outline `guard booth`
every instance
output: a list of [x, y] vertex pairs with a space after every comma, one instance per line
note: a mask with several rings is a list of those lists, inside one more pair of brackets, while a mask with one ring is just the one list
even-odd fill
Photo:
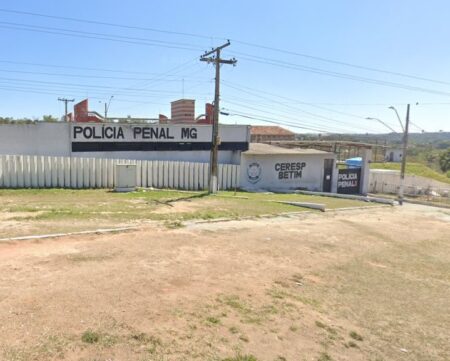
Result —
[[304, 190], [324, 192], [336, 192], [337, 175], [336, 156], [334, 153], [313, 149], [289, 149], [261, 143], [250, 143], [249, 151], [241, 152], [240, 188], [251, 191], [263, 191], [286, 192], [297, 190]]
[[362, 153], [362, 157], [358, 157], [347, 159], [345, 162], [347, 168], [343, 169], [339, 169], [337, 183], [337, 193], [344, 194], [367, 194], [369, 178], [369, 166], [371, 155], [371, 149], [363, 149]]

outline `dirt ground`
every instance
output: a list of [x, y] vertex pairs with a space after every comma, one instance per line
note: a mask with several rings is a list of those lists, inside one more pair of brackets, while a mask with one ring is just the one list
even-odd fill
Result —
[[402, 207], [314, 213], [268, 219], [206, 223], [190, 223], [185, 227], [171, 230], [152, 225], [137, 231], [104, 235], [81, 236], [0, 244], [0, 360], [83, 360], [87, 361], [152, 360], [354, 360], [450, 360], [450, 214], [448, 210], [412, 205]]

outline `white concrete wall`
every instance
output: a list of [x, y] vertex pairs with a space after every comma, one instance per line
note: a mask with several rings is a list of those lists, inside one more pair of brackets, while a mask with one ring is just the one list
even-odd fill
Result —
[[[124, 151], [90, 152], [71, 152], [71, 128], [75, 125], [67, 123], [42, 123], [28, 124], [12, 124], [0, 125], [0, 155], [32, 155], [93, 158], [110, 159], [155, 160], [193, 162], [209, 162], [210, 156], [210, 151]], [[222, 140], [227, 142], [236, 141], [249, 141], [250, 136], [248, 126], [220, 126], [219, 130]], [[219, 151], [219, 162], [229, 164], [239, 164], [241, 151]], [[211, 141], [207, 134], [211, 127], [207, 125], [198, 125], [199, 141]], [[123, 128], [128, 136], [132, 131], [133, 125], [123, 124]], [[85, 126], [94, 126], [100, 129], [103, 124], [81, 124]], [[187, 127], [190, 125], [170, 125], [175, 128]], [[80, 139], [89, 143], [95, 140]], [[106, 138], [101, 141], [111, 141]], [[115, 126], [113, 123], [107, 126]], [[138, 126], [145, 126], [144, 123]], [[79, 125], [81, 123], [73, 123]]]
[[369, 162], [372, 156], [372, 150], [370, 149], [362, 149], [362, 161], [361, 174], [360, 189], [360, 193], [364, 195], [365, 195], [369, 192], [370, 174], [370, 167]]
[[[94, 158], [111, 159], [149, 160], [174, 161], [210, 163], [210, 151], [127, 151], [125, 152], [80, 152], [72, 153], [72, 157]], [[240, 156], [236, 157], [234, 153], [241, 153], [234, 151], [219, 151], [219, 163], [234, 164], [239, 164]]]
[[[388, 193], [395, 194], [398, 192], [398, 188], [400, 184], [400, 171], [392, 170], [383, 170], [371, 169], [370, 172], [369, 191], [372, 193]], [[450, 193], [450, 184], [449, 184], [424, 177], [406, 174], [404, 183], [405, 187], [405, 194], [409, 194], [413, 195], [422, 193], [428, 189], [434, 190], [438, 193]]]
[[[136, 164], [136, 183], [138, 187], [171, 188], [175, 189], [196, 190], [206, 189], [208, 184], [209, 164], [205, 163], [169, 161], [151, 161], [71, 157], [34, 156], [0, 155], [0, 188], [114, 188], [115, 170], [115, 164]], [[238, 186], [240, 166], [231, 164], [219, 164], [219, 188], [223, 190], [232, 189]]]
[[32, 124], [4, 124], [0, 125], [0, 154], [34, 155], [57, 156], [70, 156], [70, 148], [69, 125], [66, 123], [34, 123]]
[[[324, 167], [324, 159], [334, 159], [334, 164], [332, 178], [332, 191], [336, 191], [337, 176], [336, 159], [335, 154], [290, 154], [282, 155], [278, 154], [258, 155], [247, 154], [243, 153], [241, 158], [241, 173], [240, 182], [241, 188], [249, 190], [261, 190], [284, 191], [299, 189], [305, 189], [313, 191], [322, 191], [323, 187]], [[305, 167], [302, 170], [301, 178], [293, 179], [279, 179], [279, 173], [275, 168], [276, 163], [288, 163], [290, 162], [298, 162], [305, 163]], [[259, 181], [252, 180], [249, 176], [249, 169], [253, 163], [259, 164], [261, 172]]]

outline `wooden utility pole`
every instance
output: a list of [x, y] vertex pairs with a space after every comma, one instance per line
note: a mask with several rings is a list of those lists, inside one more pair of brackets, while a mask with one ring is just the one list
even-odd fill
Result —
[[70, 102], [74, 102], [74, 99], [60, 98], [58, 98], [58, 101], [61, 101], [65, 103], [65, 116], [64, 120], [67, 122], [69, 121], [68, 118], [68, 103]]
[[411, 104], [407, 104], [406, 120], [405, 122], [403, 138], [402, 157], [400, 180], [399, 193], [398, 195], [399, 197], [398, 201], [401, 206], [403, 204], [404, 192], [404, 182], [406, 165], [407, 151], [408, 137], [409, 127], [410, 105]]
[[[214, 117], [212, 127], [212, 142], [210, 159], [209, 180], [209, 193], [217, 193], [218, 189], [218, 149], [220, 142], [218, 131], [219, 126], [220, 98], [220, 68], [221, 64], [230, 64], [235, 66], [237, 60], [233, 58], [228, 60], [221, 59], [221, 50], [230, 45], [230, 41], [226, 41], [228, 42], [205, 53], [200, 58], [200, 60], [208, 63], [214, 63], [215, 67], [215, 88], [214, 111]], [[213, 54], [214, 56], [208, 57]]]

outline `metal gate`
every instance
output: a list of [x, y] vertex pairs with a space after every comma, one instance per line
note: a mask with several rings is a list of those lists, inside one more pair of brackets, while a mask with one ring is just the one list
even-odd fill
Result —
[[331, 192], [332, 188], [332, 175], [333, 171], [334, 159], [325, 159], [324, 162], [324, 171], [323, 184], [322, 191], [325, 192]]

